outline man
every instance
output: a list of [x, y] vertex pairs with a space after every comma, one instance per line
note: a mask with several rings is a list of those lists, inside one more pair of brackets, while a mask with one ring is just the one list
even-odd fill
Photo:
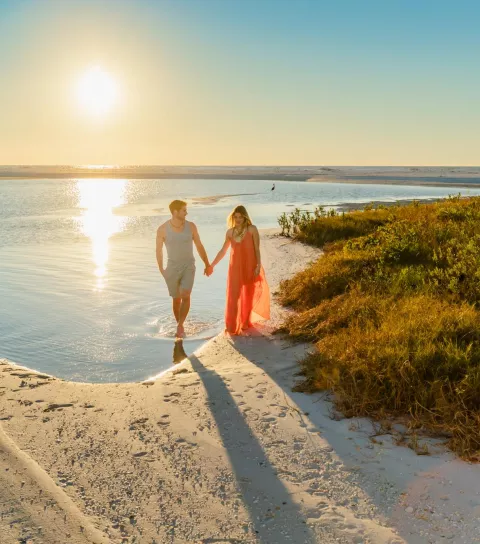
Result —
[[[210, 265], [208, 258], [199, 236], [196, 225], [192, 222], [186, 221], [187, 211], [187, 204], [180, 200], [175, 200], [170, 203], [169, 207], [171, 214], [171, 218], [160, 226], [157, 231], [156, 244], [156, 256], [159, 269], [166, 282], [169, 293], [173, 300], [173, 311], [177, 324], [176, 337], [181, 338], [185, 337], [184, 324], [190, 308], [190, 295], [193, 287], [195, 272], [195, 260], [193, 252], [193, 242], [205, 266], [205, 272]], [[166, 246], [168, 258], [167, 267], [163, 263], [163, 245]]]

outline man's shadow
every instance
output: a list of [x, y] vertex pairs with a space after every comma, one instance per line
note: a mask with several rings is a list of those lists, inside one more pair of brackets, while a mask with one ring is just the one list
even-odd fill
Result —
[[183, 340], [179, 338], [177, 339], [176, 339], [174, 343], [173, 354], [173, 364], [177, 364], [188, 358], [188, 355], [185, 353], [183, 345]]

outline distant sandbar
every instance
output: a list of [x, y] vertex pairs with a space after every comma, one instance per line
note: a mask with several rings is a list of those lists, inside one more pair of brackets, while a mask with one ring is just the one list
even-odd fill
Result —
[[91, 178], [142, 179], [208, 179], [294, 181], [303, 181], [333, 183], [379, 184], [417, 185], [424, 186], [480, 187], [480, 167], [406, 167], [306, 166], [104, 166], [85, 167], [71, 166], [17, 166], [0, 166], [0, 179], [30, 179], [34, 178], [51, 179]]

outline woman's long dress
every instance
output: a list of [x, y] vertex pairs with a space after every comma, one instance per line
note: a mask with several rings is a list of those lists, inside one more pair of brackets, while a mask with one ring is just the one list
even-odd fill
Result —
[[255, 277], [254, 272], [257, 265], [253, 236], [251, 232], [247, 231], [239, 243], [232, 236], [229, 267], [227, 281], [225, 320], [226, 324], [226, 331], [232, 334], [241, 334], [242, 329], [250, 327], [253, 322], [270, 319], [270, 294], [263, 267], [262, 266], [259, 275]]

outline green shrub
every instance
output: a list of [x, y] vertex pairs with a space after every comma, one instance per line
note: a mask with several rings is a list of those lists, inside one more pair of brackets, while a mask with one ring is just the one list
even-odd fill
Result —
[[386, 209], [373, 209], [341, 215], [313, 214], [307, 218], [297, 214], [293, 237], [325, 248], [324, 255], [293, 278], [281, 284], [279, 298], [282, 303], [294, 307], [298, 312], [287, 320], [282, 329], [296, 339], [314, 342], [318, 350], [302, 362], [303, 381], [298, 385], [298, 390], [311, 391], [328, 388], [334, 391], [338, 407], [348, 416], [365, 415], [376, 417], [409, 415], [413, 425], [423, 425], [433, 430], [449, 434], [451, 448], [465, 457], [480, 457], [480, 315], [478, 305], [480, 298], [480, 198], [452, 198], [432, 204], [413, 204]]

